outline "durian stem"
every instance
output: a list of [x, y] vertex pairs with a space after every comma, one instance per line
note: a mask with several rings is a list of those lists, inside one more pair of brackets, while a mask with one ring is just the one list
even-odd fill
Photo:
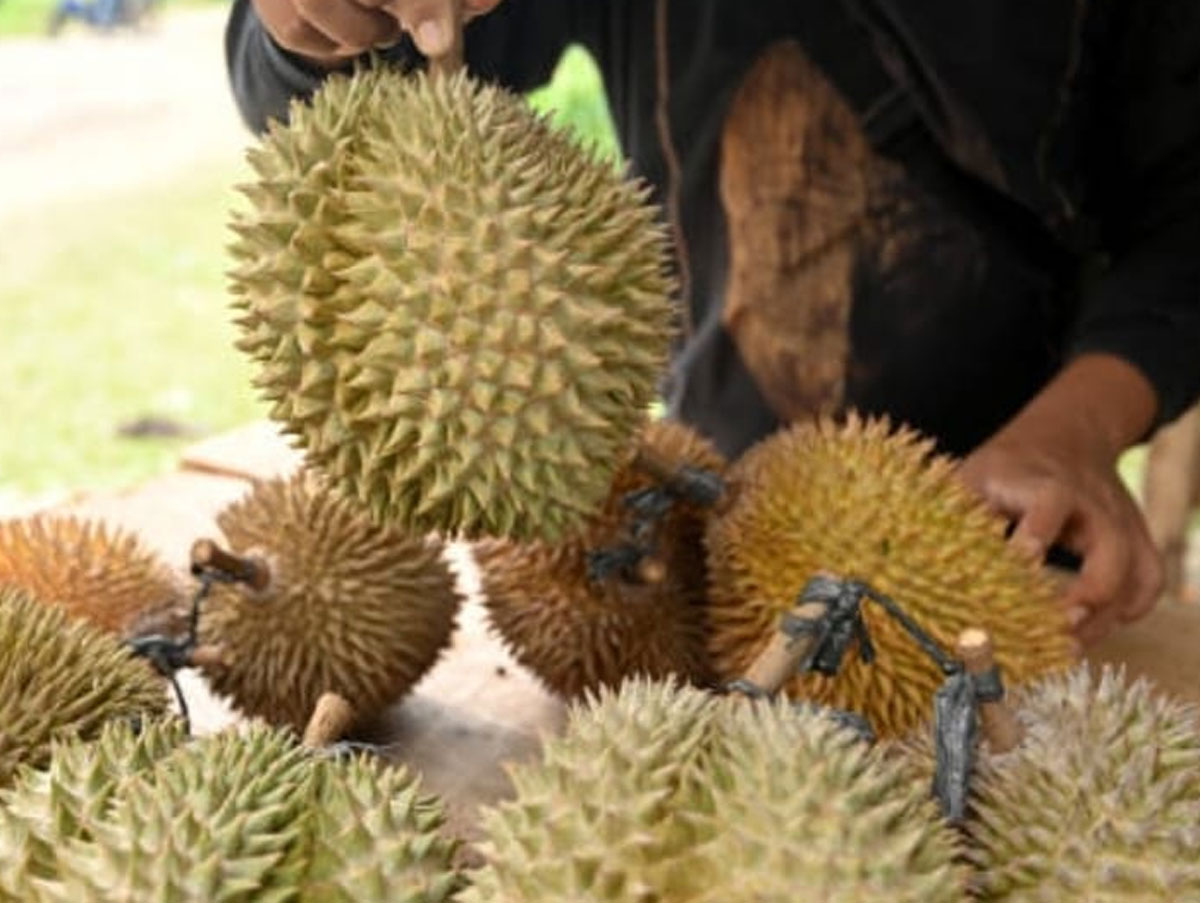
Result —
[[[791, 635], [783, 629], [781, 618], [780, 626], [772, 636], [767, 645], [751, 665], [742, 679], [769, 695], [776, 693], [784, 684], [796, 674], [798, 669], [808, 655], [815, 641], [815, 635], [804, 633]], [[817, 621], [826, 614], [828, 607], [825, 602], [805, 602], [795, 607], [790, 614], [793, 618], [803, 621]]]
[[686, 462], [674, 461], [663, 456], [655, 449], [648, 445], [640, 445], [635, 454], [632, 466], [663, 486], [674, 491], [694, 504], [711, 505], [719, 515], [732, 500], [727, 485], [710, 473], [689, 468]]
[[[993, 753], [1003, 753], [1011, 750], [1020, 744], [1023, 738], [1022, 728], [1014, 713], [1004, 700], [981, 702], [979, 706], [980, 721], [982, 733]], [[992, 639], [986, 630], [970, 627], [960, 633], [956, 646], [956, 653], [963, 662], [967, 672], [973, 675], [984, 675], [995, 667]]]
[[357, 718], [357, 713], [351, 703], [342, 696], [334, 692], [326, 692], [319, 697], [304, 731], [302, 742], [305, 747], [314, 748], [322, 748], [335, 742], [345, 735]]
[[209, 644], [198, 646], [192, 650], [188, 657], [188, 663], [190, 667], [200, 668], [213, 667], [227, 667], [229, 662], [222, 648], [216, 645]]
[[270, 570], [265, 561], [256, 557], [243, 557], [223, 549], [215, 542], [209, 539], [199, 539], [193, 544], [190, 557], [193, 571], [211, 569], [225, 573], [259, 591], [263, 591], [269, 586], [271, 578]]
[[667, 574], [667, 568], [663, 560], [650, 556], [644, 556], [636, 566], [636, 577], [642, 584], [656, 586], [664, 582]]

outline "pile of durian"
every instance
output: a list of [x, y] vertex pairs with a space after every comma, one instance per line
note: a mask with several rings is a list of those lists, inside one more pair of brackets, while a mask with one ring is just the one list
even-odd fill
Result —
[[[310, 101], [292, 103], [287, 123], [275, 123], [250, 155], [256, 179], [244, 188], [250, 206], [235, 216], [232, 281], [241, 347], [256, 363], [256, 382], [276, 419], [304, 450], [311, 469], [383, 527], [474, 541], [491, 622], [519, 661], [568, 699], [639, 674], [718, 686], [745, 674], [809, 579], [822, 570], [863, 580], [896, 600], [934, 639], [946, 645], [966, 626], [990, 630], [1005, 677], [1012, 683], [1071, 664], [1074, 652], [1050, 582], [1004, 544], [1003, 523], [957, 483], [951, 461], [933, 456], [931, 444], [876, 419], [801, 423], [770, 438], [731, 464], [687, 426], [654, 421], [649, 412], [673, 336], [669, 243], [647, 189], [594, 157], [512, 95], [465, 75], [406, 75], [379, 66], [328, 78]], [[796, 677], [786, 691], [863, 714], [882, 737], [899, 735], [923, 721], [942, 674], [893, 621], [868, 608], [867, 625], [878, 655], [870, 666], [851, 660], [837, 679]], [[706, 473], [724, 489], [702, 501], [671, 492], [672, 472]], [[289, 720], [298, 723], [315, 699], [307, 693]], [[275, 706], [259, 689], [252, 711]], [[596, 568], [604, 554], [623, 564]], [[291, 646], [299, 634], [273, 640]]]
[[293, 731], [262, 725], [189, 740], [177, 720], [166, 719], [162, 682], [107, 633], [14, 591], [0, 593], [4, 759], [0, 797], [0, 901], [148, 900], [545, 901], [788, 901], [800, 893], [831, 902], [881, 897], [895, 901], [1200, 900], [1200, 725], [1195, 712], [1115, 673], [1079, 670], [1034, 681], [1014, 694], [1025, 740], [1001, 756], [981, 749], [970, 813], [961, 833], [941, 818], [930, 794], [931, 746], [927, 739], [870, 745], [821, 708], [714, 694], [670, 680], [631, 679], [575, 703], [562, 736], [546, 740], [540, 760], [512, 769], [514, 796], [482, 813], [482, 867], [466, 870], [456, 863], [456, 841], [443, 830], [444, 811], [405, 770], [300, 746]]
[[[793, 424], [730, 463], [701, 435], [649, 413], [673, 335], [668, 241], [646, 188], [596, 160], [510, 94], [465, 76], [402, 75], [380, 67], [332, 77], [250, 151], [249, 209], [236, 216], [232, 279], [241, 348], [257, 362], [256, 383], [308, 459], [296, 477], [259, 483], [217, 518], [223, 557], [238, 573], [199, 569], [203, 604], [189, 606], [180, 581], [123, 534], [69, 519], [0, 524], [0, 901], [212, 900], [725, 903], [729, 901], [1200, 900], [1200, 733], [1193, 712], [1115, 674], [1070, 670], [1075, 654], [1049, 578], [1005, 543], [1004, 524], [958, 483], [952, 463], [910, 430], [855, 416]], [[473, 541], [490, 622], [519, 661], [572, 703], [569, 724], [535, 762], [512, 769], [514, 797], [483, 814], [482, 869], [461, 869], [440, 808], [407, 772], [321, 749], [410, 692], [448, 646], [462, 597], [443, 552], [453, 539]], [[968, 627], [987, 630], [1026, 732], [1022, 746], [1003, 754], [981, 753], [970, 813], [961, 831], [941, 818], [930, 793], [930, 704], [944, 674], [892, 617], [864, 606], [874, 660], [848, 655], [836, 676], [796, 675], [773, 702], [719, 692], [751, 669], [810, 578], [823, 572], [864, 581], [894, 600], [942, 648]], [[169, 719], [165, 678], [126, 644], [160, 633], [256, 726], [194, 739]], [[858, 713], [882, 742], [870, 747], [822, 707]], [[340, 702], [336, 723], [314, 734], [329, 698]]]

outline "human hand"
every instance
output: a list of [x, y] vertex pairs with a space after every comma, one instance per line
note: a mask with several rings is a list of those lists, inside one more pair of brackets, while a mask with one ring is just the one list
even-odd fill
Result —
[[492, 10], [502, 0], [252, 0], [260, 21], [279, 45], [320, 66], [333, 67], [371, 49], [396, 43], [404, 32], [411, 34], [418, 49], [428, 58], [440, 57], [453, 45], [458, 24]]
[[1132, 621], [1151, 610], [1163, 585], [1162, 563], [1137, 505], [1120, 479], [1116, 466], [1119, 453], [1141, 436], [1153, 417], [1155, 401], [1152, 389], [1139, 372], [1116, 358], [1095, 354], [1077, 359], [1009, 424], [962, 462], [958, 475], [997, 510], [1017, 522], [1010, 542], [1028, 555], [1042, 561], [1050, 546], [1056, 543], [1082, 556], [1082, 568], [1067, 584], [1062, 601], [1077, 638], [1086, 645], [1104, 637], [1118, 621]]

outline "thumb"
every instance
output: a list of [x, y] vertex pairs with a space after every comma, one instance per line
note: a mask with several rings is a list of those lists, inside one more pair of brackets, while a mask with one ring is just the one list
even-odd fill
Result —
[[429, 59], [443, 57], [454, 45], [462, 14], [462, 0], [427, 0], [417, 3], [396, 1], [392, 5], [391, 11], [399, 18], [406, 31], [411, 35], [418, 50]]

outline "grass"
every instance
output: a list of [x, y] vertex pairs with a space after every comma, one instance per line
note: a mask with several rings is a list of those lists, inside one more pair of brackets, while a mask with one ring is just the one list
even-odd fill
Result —
[[223, 278], [225, 222], [233, 196], [229, 187], [243, 175], [235, 162], [178, 183], [48, 207], [6, 226], [6, 266], [0, 273], [0, 335], [5, 336], [0, 364], [0, 405], [6, 424], [0, 455], [2, 481], [28, 492], [125, 484], [172, 466], [181, 442], [122, 438], [115, 434], [121, 423], [151, 414], [218, 430], [255, 418], [262, 413], [249, 388], [250, 367], [231, 347], [235, 335], [227, 314]]
[[[184, 440], [130, 439], [115, 434], [121, 423], [145, 416], [163, 417], [213, 430], [225, 429], [265, 415], [250, 386], [251, 367], [232, 346], [236, 334], [229, 321], [225, 281], [228, 212], [236, 197], [231, 187], [246, 177], [239, 160], [194, 169], [166, 183], [46, 207], [0, 220], [0, 457], [0, 502], [6, 497], [128, 485], [173, 467]], [[552, 86], [539, 92], [534, 100], [607, 154], [616, 153], [596, 72], [586, 54], [576, 50], [565, 57]], [[1, 11], [18, 0], [0, 0]]]

